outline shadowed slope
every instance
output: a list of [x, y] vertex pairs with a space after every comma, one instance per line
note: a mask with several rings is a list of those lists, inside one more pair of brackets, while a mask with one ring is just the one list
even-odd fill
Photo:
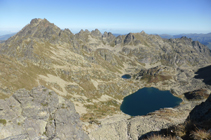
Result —
[[203, 82], [206, 84], [211, 85], [211, 65], [206, 67], [205, 67], [198, 70], [196, 73], [197, 75], [193, 78], [199, 79], [203, 79]]

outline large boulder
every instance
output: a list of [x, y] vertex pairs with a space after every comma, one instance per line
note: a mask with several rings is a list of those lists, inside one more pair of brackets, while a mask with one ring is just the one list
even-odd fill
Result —
[[89, 139], [81, 127], [81, 123], [78, 113], [76, 113], [75, 108], [73, 103], [59, 96], [54, 92], [42, 86], [34, 88], [30, 91], [23, 89], [19, 90], [10, 97], [6, 99], [0, 99], [0, 139], [8, 140], [33, 139], [33, 140], [38, 139], [46, 139], [73, 140], [71, 139], [80, 140], [85, 140]]

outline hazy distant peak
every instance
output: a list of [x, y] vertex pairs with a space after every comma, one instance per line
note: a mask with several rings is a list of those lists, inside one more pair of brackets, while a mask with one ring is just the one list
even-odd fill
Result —
[[187, 37], [186, 36], [182, 36], [181, 39], [186, 39]]
[[86, 33], [90, 33], [89, 30], [85, 29], [86, 30], [81, 29], [79, 33], [79, 34]]
[[85, 31], [82, 29], [78, 32], [81, 33]]
[[108, 32], [108, 35], [114, 35], [110, 32]]
[[98, 29], [94, 29], [96, 30], [92, 30], [95, 32], [101, 33]]
[[141, 32], [141, 34], [145, 35], [146, 34], [143, 29]]
[[192, 39], [185, 36], [183, 36], [180, 38], [184, 40], [188, 40], [192, 41]]
[[89, 33], [91, 32], [87, 29], [86, 28], [84, 32]]

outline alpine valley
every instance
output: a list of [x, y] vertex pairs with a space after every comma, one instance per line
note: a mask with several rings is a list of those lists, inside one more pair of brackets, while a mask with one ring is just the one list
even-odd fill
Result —
[[[211, 91], [210, 81], [206, 82], [202, 80], [211, 77], [210, 75], [200, 77], [200, 74], [209, 73], [211, 61], [211, 52], [206, 46], [189, 38], [183, 37], [175, 39], [163, 39], [157, 35], [148, 35], [143, 31], [139, 33], [129, 33], [126, 35], [120, 35], [116, 37], [110, 32], [101, 33], [98, 29], [92, 31], [82, 30], [78, 33], [74, 34], [68, 29], [62, 30], [52, 23], [45, 19], [34, 19], [16, 34], [4, 42], [0, 44], [0, 139], [8, 140], [33, 139], [43, 139], [62, 140], [70, 139], [117, 140], [137, 140], [153, 131], [157, 131], [182, 124], [194, 115], [194, 111], [201, 107], [196, 108], [189, 114], [194, 107], [207, 99]], [[138, 116], [132, 117], [121, 112], [120, 108], [123, 98], [145, 87], [154, 87], [160, 90], [170, 90], [173, 95], [182, 99], [183, 101], [180, 105], [174, 108], [167, 108], [161, 109], [143, 116]], [[125, 74], [131, 75], [131, 79], [124, 79], [120, 77]], [[208, 113], [203, 113], [204, 117], [211, 112], [211, 106]], [[209, 100], [204, 103], [211, 105], [211, 101]], [[175, 134], [182, 138], [184, 135]]]

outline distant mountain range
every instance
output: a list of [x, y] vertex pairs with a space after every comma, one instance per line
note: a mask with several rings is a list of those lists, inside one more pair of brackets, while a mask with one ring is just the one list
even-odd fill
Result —
[[[211, 48], [211, 33], [206, 33], [208, 34], [181, 34], [175, 35], [163, 34], [159, 35], [160, 37], [165, 39], [176, 38], [180, 38], [184, 36], [185, 36], [192, 39], [194, 41], [198, 41], [203, 44], [207, 46], [210, 50]], [[0, 38], [0, 43], [1, 43], [8, 39], [17, 33], [10, 33], [12, 34], [1, 35]], [[123, 34], [114, 33], [116, 34], [112, 34], [116, 37], [120, 35], [121, 35]]]
[[1, 41], [9, 39], [10, 37], [16, 34], [17, 33], [10, 33], [12, 34], [8, 34], [2, 35], [0, 37], [0, 44], [1, 42]]
[[190, 38], [195, 41], [198, 41], [203, 44], [207, 46], [208, 46], [209, 49], [211, 49], [211, 33], [207, 33], [209, 34], [182, 34], [176, 35], [162, 34], [158, 36], [162, 36], [160, 37], [168, 39], [173, 38], [182, 38], [180, 37], [185, 36], [189, 38]]

